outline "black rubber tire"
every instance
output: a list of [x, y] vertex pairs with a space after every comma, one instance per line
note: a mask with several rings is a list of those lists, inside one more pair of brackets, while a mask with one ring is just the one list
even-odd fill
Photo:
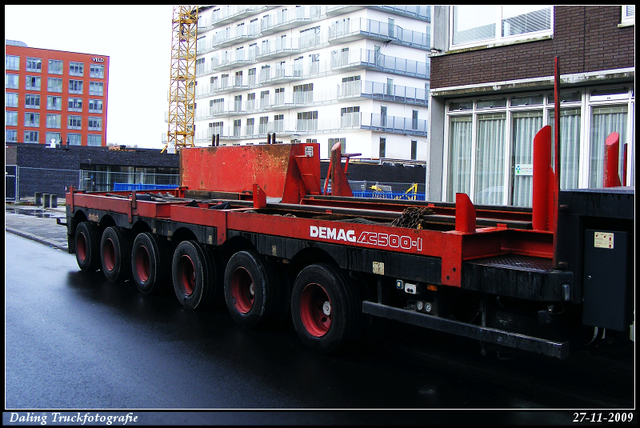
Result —
[[100, 232], [97, 226], [94, 225], [87, 221], [83, 221], [76, 227], [75, 236], [75, 252], [77, 264], [82, 271], [89, 272], [94, 272], [100, 269], [101, 260], [100, 257]]
[[171, 247], [169, 242], [165, 239], [148, 232], [144, 232], [137, 235], [133, 243], [131, 254], [131, 260], [132, 278], [140, 292], [144, 294], [148, 294], [166, 291], [171, 283]]
[[113, 226], [105, 228], [100, 241], [100, 257], [103, 274], [110, 282], [124, 281], [131, 278], [131, 265], [130, 261], [131, 257], [132, 240], [131, 231]]
[[224, 265], [218, 251], [209, 249], [195, 241], [187, 240], [180, 243], [174, 251], [172, 265], [172, 278], [175, 294], [182, 306], [188, 309], [202, 309], [215, 306], [221, 301]]
[[275, 266], [267, 262], [254, 251], [239, 251], [230, 258], [225, 269], [224, 288], [224, 294], [226, 305], [233, 320], [239, 325], [251, 328], [260, 326], [273, 319], [282, 318], [282, 307], [286, 302], [286, 296], [279, 290], [278, 277]]
[[361, 329], [361, 312], [362, 304], [357, 290], [346, 275], [339, 268], [326, 264], [314, 264], [306, 267], [299, 273], [294, 282], [291, 298], [291, 310], [294, 327], [303, 344], [310, 349], [326, 354], [335, 354], [349, 349], [355, 343]]

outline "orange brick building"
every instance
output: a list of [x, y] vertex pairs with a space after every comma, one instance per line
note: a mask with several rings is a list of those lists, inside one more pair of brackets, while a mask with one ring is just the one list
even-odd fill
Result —
[[6, 40], [5, 84], [5, 117], [6, 143], [56, 144], [83, 146], [106, 146], [107, 110], [109, 71], [109, 56], [32, 48], [21, 42]]

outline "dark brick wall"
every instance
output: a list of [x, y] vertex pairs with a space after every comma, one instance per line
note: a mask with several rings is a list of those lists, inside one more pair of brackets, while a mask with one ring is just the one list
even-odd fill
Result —
[[554, 11], [554, 33], [552, 39], [455, 53], [431, 58], [431, 77], [430, 84], [433, 89], [445, 87], [550, 76], [554, 75], [554, 57], [558, 56], [561, 74], [569, 74], [634, 67], [634, 26], [618, 28], [621, 18], [621, 6], [555, 6]]
[[[179, 168], [179, 157], [175, 154], [160, 153], [160, 150], [150, 149], [132, 149], [128, 151], [114, 151], [104, 147], [69, 146], [68, 150], [63, 148], [53, 149], [47, 148], [43, 145], [14, 144], [6, 146], [6, 164], [19, 166], [19, 189], [20, 197], [34, 196], [35, 192], [54, 193], [61, 197], [64, 195], [65, 187], [72, 184], [77, 186], [78, 178], [78, 171], [82, 165], [107, 165], [149, 167], [162, 167]], [[6, 195], [11, 195], [10, 189], [6, 188]]]

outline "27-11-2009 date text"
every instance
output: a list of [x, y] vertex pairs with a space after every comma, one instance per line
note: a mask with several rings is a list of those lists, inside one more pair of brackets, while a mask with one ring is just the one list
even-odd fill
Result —
[[631, 423], [634, 419], [634, 412], [573, 412], [573, 423]]

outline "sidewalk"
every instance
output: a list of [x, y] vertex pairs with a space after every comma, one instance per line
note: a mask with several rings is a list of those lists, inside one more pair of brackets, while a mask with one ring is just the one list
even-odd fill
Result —
[[63, 205], [56, 208], [44, 208], [31, 205], [15, 205], [11, 203], [5, 203], [5, 227], [7, 232], [33, 240], [64, 251], [68, 251], [67, 234], [67, 230], [66, 226], [57, 224], [57, 217], [65, 224], [65, 206]]

